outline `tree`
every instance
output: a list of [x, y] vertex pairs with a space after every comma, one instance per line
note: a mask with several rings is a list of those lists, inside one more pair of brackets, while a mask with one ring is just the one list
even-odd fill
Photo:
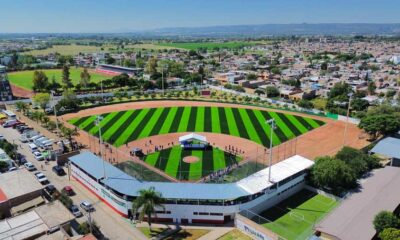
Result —
[[89, 73], [87, 68], [84, 68], [80, 75], [81, 81], [80, 79], [80, 84], [85, 87], [86, 89], [89, 83], [90, 83], [91, 75]]
[[44, 72], [42, 71], [34, 71], [33, 78], [33, 87], [34, 91], [42, 92], [47, 90], [48, 84], [49, 86], [48, 78]]
[[369, 82], [367, 87], [368, 91], [368, 94], [371, 95], [375, 95], [376, 86], [375, 82], [371, 81], [372, 82]]
[[391, 212], [387, 211], [380, 211], [375, 217], [373, 221], [373, 223], [375, 230], [379, 233], [385, 229], [386, 228], [399, 228], [400, 226], [400, 219], [395, 215]]
[[44, 115], [45, 117], [45, 114], [43, 112], [35, 111], [33, 112], [32, 113], [31, 118], [37, 122], [37, 124], [40, 120], [41, 122]]
[[17, 101], [15, 104], [18, 110], [19, 110], [24, 114], [26, 114], [26, 112], [29, 108], [27, 104], [26, 103], [21, 101]]
[[253, 73], [251, 73], [247, 75], [246, 79], [249, 80], [256, 80], [257, 79], [257, 75]]
[[379, 135], [385, 135], [397, 132], [400, 128], [400, 119], [398, 115], [392, 114], [378, 114], [370, 115], [372, 114], [368, 114], [363, 118], [361, 120], [359, 126], [359, 128], [363, 129], [366, 132], [371, 135], [372, 139], [376, 139]]
[[323, 62], [321, 65], [321, 70], [327, 70], [328, 66], [327, 62]]
[[71, 147], [72, 145], [74, 135], [75, 136], [79, 136], [79, 133], [77, 129], [76, 128], [72, 129], [64, 126], [62, 126], [60, 130], [61, 130], [62, 135], [66, 138], [67, 138], [70, 143]]
[[157, 72], [157, 66], [158, 62], [157, 58], [153, 57], [149, 59], [146, 65], [146, 72], [152, 75], [155, 75]]
[[349, 147], [343, 147], [335, 156], [335, 158], [344, 162], [354, 171], [357, 177], [361, 177], [364, 173], [368, 171], [369, 169], [368, 163], [366, 159], [369, 156], [364, 156], [364, 153], [363, 153], [359, 150]]
[[275, 97], [279, 96], [280, 93], [278, 88], [277, 88], [273, 86], [267, 86], [266, 88], [266, 92], [268, 97]]
[[70, 77], [69, 67], [66, 65], [64, 65], [62, 71], [62, 81], [64, 85], [64, 86], [66, 89], [70, 89], [73, 86]]
[[154, 187], [150, 187], [149, 189], [143, 189], [139, 191], [139, 196], [134, 201], [132, 205], [132, 209], [136, 212], [140, 212], [139, 215], [139, 220], [143, 220], [146, 215], [147, 217], [147, 221], [149, 225], [149, 226], [151, 230], [151, 227], [152, 215], [156, 215], [156, 208], [160, 208], [164, 209], [166, 208], [162, 205], [162, 201], [163, 202], [161, 193], [157, 192], [156, 192]]
[[356, 110], [357, 111], [362, 111], [366, 110], [369, 106], [369, 102], [368, 101], [364, 99], [357, 98], [351, 101], [351, 105], [352, 109]]
[[352, 92], [351, 86], [347, 83], [336, 83], [332, 89], [330, 90], [329, 94], [329, 98], [333, 98], [341, 96], [345, 96], [343, 97], [348, 98], [348, 94], [351, 92]]
[[112, 57], [111, 56], [107, 57], [105, 61], [106, 61], [106, 64], [115, 64], [116, 60]]
[[50, 94], [46, 93], [38, 93], [33, 97], [33, 101], [34, 103], [39, 105], [43, 110], [44, 112], [46, 108], [50, 101]]
[[400, 229], [392, 228], [386, 228], [379, 233], [379, 238], [382, 240], [396, 240], [400, 239]]
[[299, 107], [307, 109], [311, 109], [314, 108], [314, 104], [310, 101], [302, 99], [302, 100], [299, 101], [298, 104]]
[[345, 190], [353, 188], [357, 185], [357, 180], [355, 175], [353, 171], [345, 162], [327, 156], [317, 158], [315, 163], [311, 170], [311, 180], [315, 186], [330, 189], [333, 193], [338, 194]]

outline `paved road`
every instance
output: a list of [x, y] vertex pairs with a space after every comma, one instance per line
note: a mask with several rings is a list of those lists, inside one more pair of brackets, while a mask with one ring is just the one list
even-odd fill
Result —
[[[79, 204], [80, 201], [87, 200], [95, 204], [96, 211], [92, 214], [92, 218], [99, 226], [104, 235], [110, 239], [139, 239], [137, 240], [147, 239], [140, 231], [133, 226], [131, 222], [114, 212], [85, 188], [76, 181], [67, 177], [69, 176], [57, 176], [51, 169], [55, 164], [55, 162], [51, 162], [47, 165], [34, 159], [26, 143], [21, 143], [18, 139], [21, 135], [14, 129], [0, 127], [0, 133], [10, 142], [14, 142], [19, 145], [18, 152], [26, 156], [26, 159], [34, 164], [38, 170], [41, 170], [41, 165], [45, 169], [42, 171], [53, 185], [60, 190], [65, 186], [69, 185], [73, 187], [74, 191], [78, 194], [72, 197], [75, 204]], [[77, 220], [80, 222], [86, 220], [87, 216], [85, 216]]]

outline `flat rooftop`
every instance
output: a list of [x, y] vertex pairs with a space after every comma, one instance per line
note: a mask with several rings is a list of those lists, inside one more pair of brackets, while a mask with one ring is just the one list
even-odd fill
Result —
[[41, 235], [48, 231], [50, 229], [57, 226], [62, 225], [74, 219], [74, 217], [59, 201], [55, 201], [55, 202], [45, 205], [39, 207], [31, 211], [22, 214], [15, 217], [6, 219], [0, 222], [0, 240], [7, 240], [32, 239]]
[[344, 200], [338, 208], [337, 208], [320, 223], [314, 228], [317, 230], [342, 240], [363, 239], [370, 239], [374, 236], [376, 232], [373, 226], [373, 220], [376, 214], [383, 210], [392, 212], [399, 206], [400, 200], [400, 193], [399, 189], [400, 183], [400, 168], [394, 167], [384, 167], [386, 168], [374, 170], [371, 175], [371, 176], [361, 181], [360, 191], [352, 194]]
[[41, 185], [33, 175], [28, 170], [24, 169], [19, 169], [19, 170], [8, 172], [0, 175], [0, 203], [9, 199], [11, 199], [33, 192], [43, 189], [43, 185]]

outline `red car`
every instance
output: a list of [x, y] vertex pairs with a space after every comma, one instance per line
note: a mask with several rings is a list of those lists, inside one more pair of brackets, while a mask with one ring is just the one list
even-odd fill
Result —
[[65, 186], [62, 191], [68, 195], [69, 196], [75, 195], [75, 193], [71, 186]]

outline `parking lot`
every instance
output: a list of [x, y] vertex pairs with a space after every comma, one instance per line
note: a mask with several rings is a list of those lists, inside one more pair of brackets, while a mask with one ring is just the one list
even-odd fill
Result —
[[[56, 165], [56, 161], [48, 161], [48, 165], [43, 156], [46, 150], [39, 148], [37, 152], [41, 152], [42, 157], [35, 157], [34, 152], [29, 146], [30, 142], [23, 143], [19, 140], [22, 135], [16, 130], [11, 127], [5, 128], [0, 126], [0, 133], [8, 142], [17, 144], [18, 146], [17, 150], [26, 160], [34, 165], [36, 169], [30, 172], [33, 174], [40, 172], [49, 180], [43, 185], [53, 184], [60, 192], [65, 187], [70, 185], [76, 194], [71, 197], [74, 202], [78, 206], [80, 202], [85, 200], [93, 204], [95, 211], [92, 212], [91, 217], [100, 227], [101, 230], [105, 236], [111, 239], [146, 239], [144, 235], [133, 226], [131, 222], [115, 213], [96, 197], [76, 181], [69, 177], [67, 167], [62, 168], [66, 174], [62, 176], [58, 176], [52, 169]], [[80, 211], [85, 215], [83, 217], [77, 218], [78, 222], [82, 222], [88, 219], [88, 213], [80, 207]], [[32, 121], [21, 119], [31, 127], [37, 129]], [[19, 167], [27, 167], [22, 165]]]

